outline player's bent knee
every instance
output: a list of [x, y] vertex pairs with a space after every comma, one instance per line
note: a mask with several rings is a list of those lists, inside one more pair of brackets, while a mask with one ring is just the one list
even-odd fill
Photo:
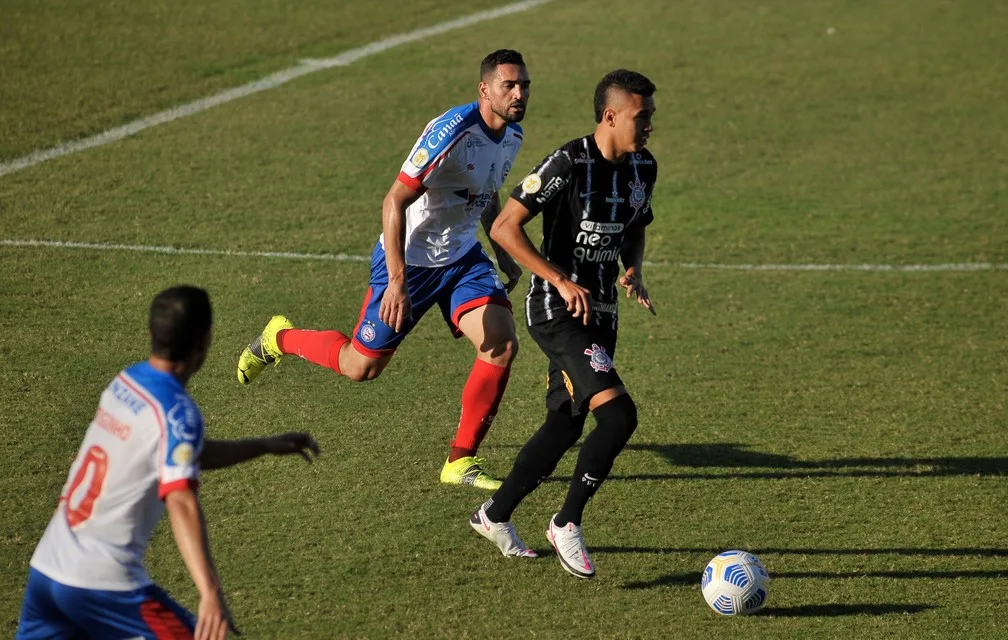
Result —
[[381, 374], [388, 362], [388, 359], [382, 359], [378, 360], [367, 358], [355, 358], [347, 362], [341, 364], [341, 371], [343, 375], [353, 381], [358, 382], [370, 381], [375, 379]]
[[573, 418], [569, 413], [554, 411], [548, 412], [546, 421], [543, 426], [543, 430], [548, 430], [558, 441], [563, 443], [565, 451], [574, 445], [580, 438], [583, 432], [586, 417], [585, 413]]
[[513, 362], [518, 353], [519, 347], [517, 337], [513, 335], [499, 342], [496, 346], [495, 351], [498, 351], [500, 355], [499, 357], [505, 360], [508, 366]]
[[497, 340], [487, 337], [478, 347], [479, 357], [501, 367], [509, 367], [514, 360], [518, 352], [518, 342], [516, 337], [512, 336], [509, 338], [505, 338]]
[[376, 379], [380, 375], [384, 368], [384, 365], [368, 364], [351, 372], [347, 377], [356, 382], [362, 382]]
[[513, 326], [502, 326], [486, 332], [483, 339], [482, 350], [488, 350], [495, 355], [502, 355], [509, 356], [512, 360], [518, 351], [518, 339]]
[[635, 403], [629, 394], [624, 393], [595, 408], [593, 413], [599, 426], [607, 432], [611, 441], [611, 448], [617, 451], [622, 450], [636, 429], [638, 422], [638, 411]]

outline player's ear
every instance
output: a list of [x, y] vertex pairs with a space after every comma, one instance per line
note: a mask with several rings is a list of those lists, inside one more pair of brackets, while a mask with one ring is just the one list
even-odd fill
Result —
[[481, 80], [478, 86], [478, 93], [481, 98], [488, 101], [490, 97], [489, 92], [489, 87], [486, 82]]
[[608, 126], [613, 127], [615, 126], [616, 114], [616, 110], [610, 107], [606, 107], [603, 112], [603, 120]]

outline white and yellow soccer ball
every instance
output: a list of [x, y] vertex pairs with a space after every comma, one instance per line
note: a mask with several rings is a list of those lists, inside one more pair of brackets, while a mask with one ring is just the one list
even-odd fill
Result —
[[707, 565], [703, 573], [701, 584], [702, 594], [708, 605], [717, 613], [723, 615], [739, 615], [750, 614], [760, 610], [767, 601], [770, 578], [766, 568], [756, 556], [746, 551], [732, 550], [718, 554]]

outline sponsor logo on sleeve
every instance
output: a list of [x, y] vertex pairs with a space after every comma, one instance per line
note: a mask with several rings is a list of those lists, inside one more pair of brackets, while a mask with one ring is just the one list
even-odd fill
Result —
[[522, 181], [522, 188], [525, 193], [529, 195], [537, 193], [542, 186], [542, 178], [536, 173], [531, 173]]
[[421, 147], [414, 154], [411, 159], [411, 164], [418, 168], [422, 167], [428, 162], [429, 158], [429, 154], [426, 149]]
[[195, 451], [193, 446], [187, 443], [181, 443], [174, 448], [171, 454], [171, 460], [175, 465], [184, 466], [191, 464], [193, 462], [195, 455]]
[[165, 414], [172, 434], [179, 440], [186, 442], [195, 442], [199, 436], [199, 414], [195, 406], [187, 396], [180, 394], [175, 394], [176, 404]]
[[546, 184], [539, 196], [536, 197], [536, 202], [542, 204], [546, 202], [551, 198], [563, 187], [566, 182], [564, 179], [558, 176], [554, 176]]
[[435, 123], [426, 139], [426, 146], [432, 150], [436, 149], [440, 143], [452, 136], [453, 133], [457, 126], [463, 122], [463, 118], [461, 114], [457, 114], [448, 120]]

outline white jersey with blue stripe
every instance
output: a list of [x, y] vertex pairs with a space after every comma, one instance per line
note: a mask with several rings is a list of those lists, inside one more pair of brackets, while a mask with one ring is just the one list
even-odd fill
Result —
[[87, 430], [60, 497], [58, 507], [32, 557], [30, 565], [58, 583], [79, 588], [119, 591], [136, 589], [151, 583], [143, 562], [149, 537], [164, 512], [163, 498], [172, 491], [184, 488], [196, 489], [198, 482], [198, 458], [204, 442], [204, 422], [199, 410], [181, 383], [168, 373], [156, 369], [145, 361], [123, 370], [104, 390], [96, 413]]
[[[466, 254], [477, 241], [477, 232], [481, 214], [505, 180], [523, 141], [523, 130], [516, 124], [509, 124], [499, 137], [488, 129], [480, 114], [477, 102], [452, 108], [430, 122], [416, 142], [402, 166], [398, 180], [421, 194], [420, 198], [406, 209], [405, 256], [407, 265], [433, 267], [451, 264]], [[385, 241], [383, 233], [379, 241], [385, 250]]]

